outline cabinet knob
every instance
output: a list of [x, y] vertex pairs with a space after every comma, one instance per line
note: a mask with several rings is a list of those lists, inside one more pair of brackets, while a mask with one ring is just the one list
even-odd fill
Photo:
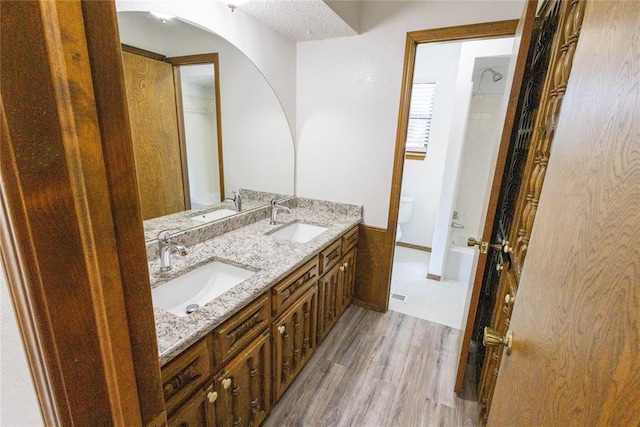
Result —
[[284, 325], [282, 325], [278, 327], [278, 331], [280, 334], [284, 334], [284, 333], [286, 329]]
[[349, 264], [348, 262], [344, 262], [343, 265], [345, 268], [348, 268]]
[[503, 270], [504, 268], [504, 264], [496, 264], [496, 269], [498, 272]]
[[232, 381], [230, 378], [227, 378], [221, 381], [222, 385], [225, 390], [230, 388], [231, 387]]
[[345, 268], [344, 264], [340, 266], [339, 269], [340, 271], [344, 271], [345, 269]]
[[509, 244], [509, 242], [507, 239], [503, 244], [503, 249], [504, 253], [510, 253], [514, 250], [513, 249]]
[[515, 296], [510, 295], [512, 294], [507, 293], [505, 296], [505, 302], [507, 305], [512, 304], [515, 300]]
[[214, 403], [217, 399], [218, 397], [218, 393], [215, 391], [211, 392], [210, 391], [207, 395], [207, 397], [210, 403]]

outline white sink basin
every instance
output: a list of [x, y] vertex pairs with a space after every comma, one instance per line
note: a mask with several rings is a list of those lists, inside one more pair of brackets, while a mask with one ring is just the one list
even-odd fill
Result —
[[207, 213], [198, 215], [192, 216], [192, 219], [197, 221], [204, 222], [210, 222], [230, 216], [235, 214], [236, 212], [235, 210], [227, 209], [219, 209]]
[[295, 223], [282, 228], [271, 234], [271, 236], [281, 239], [301, 243], [306, 243], [329, 229], [326, 227], [303, 223]]
[[158, 286], [152, 290], [153, 305], [180, 317], [187, 316], [187, 306], [196, 304], [201, 307], [220, 295], [252, 276], [256, 272], [220, 262], [214, 261]]

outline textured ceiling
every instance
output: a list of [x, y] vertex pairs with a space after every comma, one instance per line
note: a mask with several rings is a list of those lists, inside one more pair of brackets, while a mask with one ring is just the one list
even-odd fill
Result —
[[[300, 42], [358, 35], [357, 31], [348, 24], [330, 7], [323, 0], [251, 0], [238, 6], [236, 10], [250, 16], [286, 37], [296, 42]], [[222, 0], [227, 3], [233, 3], [233, 0]]]

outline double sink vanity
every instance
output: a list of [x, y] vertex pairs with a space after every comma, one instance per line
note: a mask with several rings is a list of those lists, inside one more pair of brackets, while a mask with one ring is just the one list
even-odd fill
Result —
[[168, 271], [161, 271], [158, 242], [148, 242], [149, 266], [165, 402], [170, 426], [194, 426], [259, 425], [312, 356], [316, 348], [351, 302], [354, 286], [358, 225], [362, 219], [361, 207], [299, 198], [291, 198], [280, 203], [290, 209], [290, 213], [278, 213], [276, 224], [271, 224], [272, 205], [171, 235], [171, 244], [185, 247], [187, 255], [172, 252]]

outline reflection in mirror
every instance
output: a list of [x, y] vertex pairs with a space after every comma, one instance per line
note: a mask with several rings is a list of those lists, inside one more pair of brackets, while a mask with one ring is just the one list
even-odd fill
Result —
[[222, 148], [222, 144], [218, 145], [215, 88], [215, 71], [214, 64], [179, 65], [180, 84], [183, 118], [188, 169], [188, 176], [190, 200], [190, 209], [200, 209], [222, 201], [223, 173], [215, 173], [224, 170], [219, 153]]
[[[142, 110], [142, 118], [137, 124], [130, 110], [138, 177], [163, 177], [163, 182], [146, 188], [139, 182], [146, 240], [156, 239], [158, 230], [171, 228], [185, 230], [235, 213], [237, 205], [228, 199], [234, 197], [233, 191], [241, 193], [243, 211], [266, 205], [273, 198], [281, 199], [293, 194], [294, 168], [293, 141], [286, 117], [275, 94], [258, 69], [235, 47], [217, 35], [176, 18], [162, 21], [145, 12], [118, 12], [121, 43], [155, 54], [154, 65], [160, 64], [172, 67], [171, 78], [173, 97], [154, 94]], [[175, 64], [174, 59], [205, 54], [217, 54], [219, 73], [205, 76], [195, 65]], [[133, 83], [125, 82], [130, 106], [145, 85], [156, 87], [155, 81]], [[162, 206], [154, 213], [145, 214], [143, 196], [146, 192], [150, 200]], [[167, 158], [160, 165], [145, 169], [144, 165], [160, 155]], [[206, 80], [209, 92], [217, 77], [220, 89], [206, 94], [201, 89]], [[150, 140], [145, 149], [136, 148], [137, 140]], [[176, 206], [165, 209], [164, 200], [172, 199]], [[126, 76], [128, 56], [131, 52], [123, 52]], [[152, 129], [160, 128], [159, 136], [151, 138]], [[159, 107], [166, 109], [152, 117], [153, 110]], [[141, 68], [145, 73], [152, 68], [146, 65]], [[169, 166], [179, 171], [169, 173]], [[216, 115], [218, 120], [210, 121]]]

